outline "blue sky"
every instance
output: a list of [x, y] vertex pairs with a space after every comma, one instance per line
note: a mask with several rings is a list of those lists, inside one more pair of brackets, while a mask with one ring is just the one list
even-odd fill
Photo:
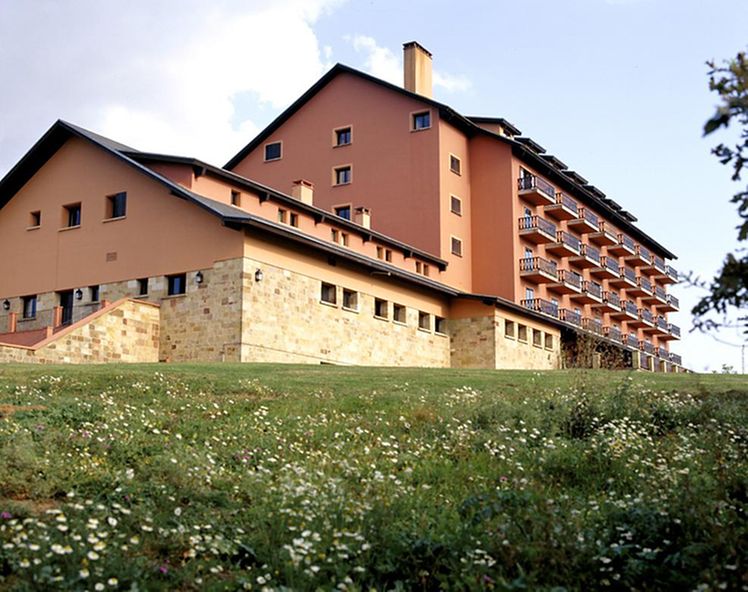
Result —
[[[6, 0], [0, 6], [0, 68], [7, 82], [0, 100], [0, 175], [4, 174], [57, 117], [64, 118], [144, 150], [184, 153], [222, 164], [335, 62], [342, 62], [400, 83], [401, 43], [416, 39], [433, 53], [438, 82], [434, 96], [464, 114], [503, 116], [637, 216], [640, 227], [680, 256], [674, 266], [710, 278], [726, 252], [735, 248], [737, 216], [729, 198], [737, 189], [727, 170], [709, 152], [711, 146], [731, 133], [703, 139], [700, 129], [715, 107], [716, 97], [708, 92], [705, 60], [728, 58], [748, 47], [748, 2], [741, 0], [567, 0], [481, 1], [277, 0], [271, 3], [248, 0], [183, 0], [177, 13], [166, 0], [133, 0], [124, 8], [89, 0], [74, 2]], [[679, 285], [682, 312], [672, 318], [684, 331], [684, 339], [673, 347], [693, 370], [719, 369], [723, 363], [741, 368], [741, 348], [718, 343], [713, 337], [686, 333], [692, 324], [688, 312], [700, 293]], [[744, 337], [735, 329], [720, 332], [716, 338], [739, 346]]]

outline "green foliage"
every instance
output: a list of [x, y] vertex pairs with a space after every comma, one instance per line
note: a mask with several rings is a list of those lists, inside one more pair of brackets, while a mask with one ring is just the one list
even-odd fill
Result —
[[0, 459], [0, 590], [328, 590], [578, 590], [741, 589], [748, 543], [748, 385], [738, 375], [634, 375], [627, 373], [442, 371], [280, 366], [191, 366], [58, 368], [0, 367]]

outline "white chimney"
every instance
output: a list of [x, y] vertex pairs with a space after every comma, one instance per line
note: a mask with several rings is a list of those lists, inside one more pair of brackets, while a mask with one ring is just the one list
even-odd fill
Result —
[[431, 98], [432, 96], [432, 54], [422, 46], [414, 41], [403, 44], [404, 56], [404, 88], [409, 91]]
[[302, 179], [298, 179], [293, 182], [291, 192], [291, 196], [305, 203], [312, 205], [313, 203], [313, 193], [314, 185], [309, 181]]
[[371, 213], [369, 209], [364, 207], [355, 207], [354, 213], [353, 222], [362, 226], [368, 229], [372, 228], [371, 227]]

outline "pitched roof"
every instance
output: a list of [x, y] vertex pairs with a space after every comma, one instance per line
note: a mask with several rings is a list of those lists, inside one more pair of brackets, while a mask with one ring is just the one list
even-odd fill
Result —
[[[377, 85], [388, 90], [421, 102], [437, 109], [442, 120], [446, 121], [470, 137], [482, 135], [494, 138], [511, 146], [513, 154], [550, 178], [563, 189], [570, 191], [584, 204], [595, 206], [633, 237], [668, 258], [677, 259], [677, 256], [644, 232], [632, 224], [637, 218], [628, 212], [613, 208], [597, 194], [586, 187], [587, 181], [577, 174], [560, 167], [546, 154], [544, 148], [528, 137], [510, 138], [478, 126], [480, 122], [499, 123], [505, 126], [512, 124], [501, 118], [472, 116], [468, 117], [462, 115], [446, 104], [410, 91], [345, 65], [339, 63], [334, 66], [224, 165], [224, 169], [231, 170], [249, 154], [258, 147], [330, 82], [341, 74], [349, 74]], [[513, 131], [520, 132], [516, 127], [511, 126]]]

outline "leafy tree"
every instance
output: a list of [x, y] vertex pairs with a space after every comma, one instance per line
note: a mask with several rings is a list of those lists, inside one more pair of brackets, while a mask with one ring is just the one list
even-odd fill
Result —
[[[718, 65], [714, 61], [706, 62], [709, 67], [709, 88], [719, 95], [720, 102], [715, 113], [704, 125], [704, 136], [735, 122], [741, 129], [738, 141], [733, 147], [721, 143], [711, 150], [723, 164], [732, 166], [732, 181], [740, 181], [744, 166], [748, 169], [748, 60], [744, 52], [739, 52], [737, 56]], [[716, 328], [719, 324], [706, 316], [712, 311], [724, 315], [731, 308], [744, 309], [748, 303], [748, 254], [745, 249], [738, 249], [737, 253], [728, 253], [721, 269], [708, 286], [709, 293], [692, 309], [695, 326], [704, 329]], [[736, 204], [740, 221], [738, 228], [738, 241], [748, 240], [748, 186], [735, 193], [731, 201]], [[739, 318], [748, 333], [748, 316], [743, 316]]]

